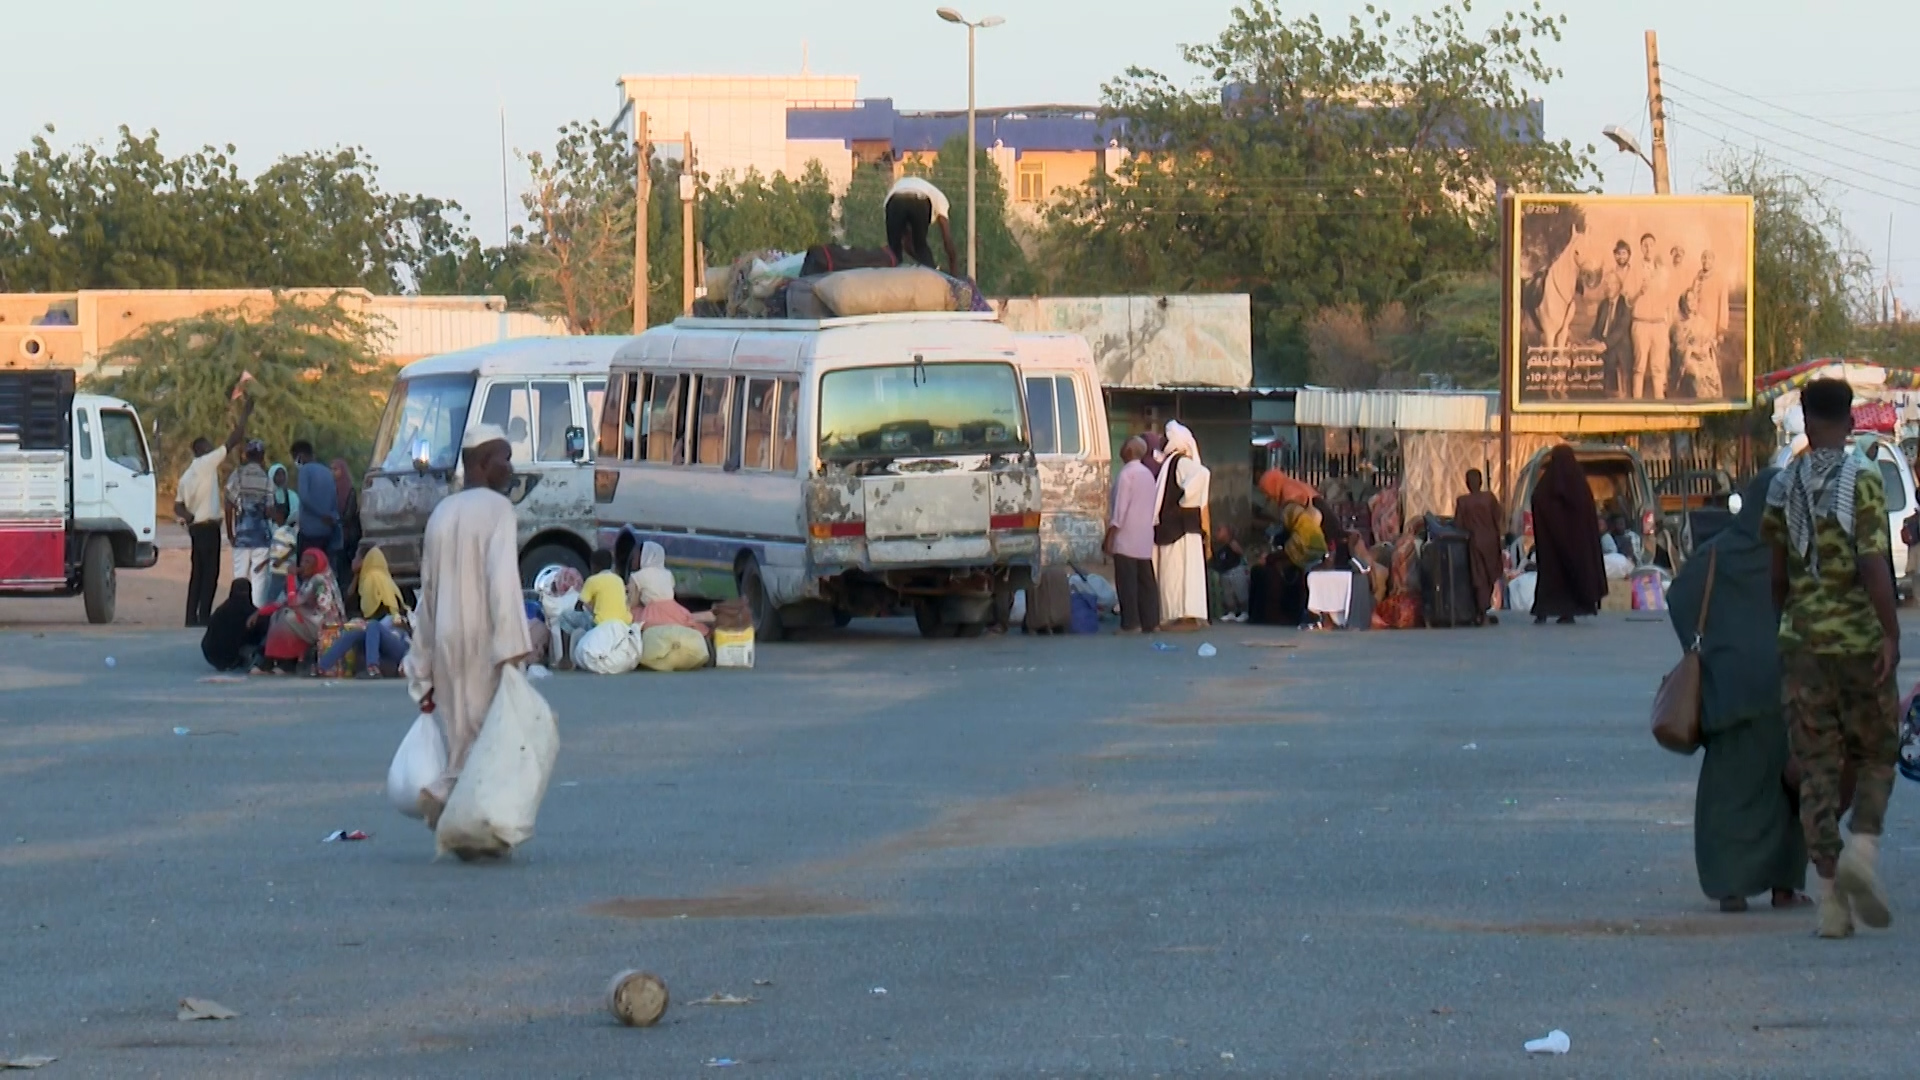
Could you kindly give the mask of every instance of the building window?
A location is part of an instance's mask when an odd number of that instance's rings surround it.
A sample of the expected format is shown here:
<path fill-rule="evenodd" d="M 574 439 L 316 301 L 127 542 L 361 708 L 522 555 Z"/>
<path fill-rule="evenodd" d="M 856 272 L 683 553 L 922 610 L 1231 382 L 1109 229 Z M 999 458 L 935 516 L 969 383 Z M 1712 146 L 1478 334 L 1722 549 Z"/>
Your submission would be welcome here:
<path fill-rule="evenodd" d="M 1026 203 L 1039 202 L 1044 200 L 1047 193 L 1044 162 L 1021 162 L 1017 166 L 1017 186 L 1016 201 Z"/>

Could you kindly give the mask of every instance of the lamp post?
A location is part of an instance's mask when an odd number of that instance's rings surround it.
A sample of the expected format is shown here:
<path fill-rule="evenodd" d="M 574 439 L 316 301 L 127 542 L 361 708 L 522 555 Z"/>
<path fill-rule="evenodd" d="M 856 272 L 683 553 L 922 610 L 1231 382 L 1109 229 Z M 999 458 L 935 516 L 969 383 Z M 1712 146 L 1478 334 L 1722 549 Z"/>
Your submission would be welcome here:
<path fill-rule="evenodd" d="M 1655 177 L 1655 190 L 1658 195 L 1667 193 L 1661 178 L 1662 170 L 1642 149 L 1633 134 L 1616 125 L 1607 125 L 1601 133 L 1614 144 L 1621 152 L 1632 154 L 1646 164 Z"/>
<path fill-rule="evenodd" d="M 935 12 L 945 21 L 966 27 L 968 36 L 967 169 L 967 203 L 969 216 L 967 234 L 967 277 L 977 285 L 976 263 L 977 251 L 976 70 L 976 31 L 1001 25 L 1005 20 L 998 16 L 988 16 L 976 21 L 969 21 L 956 10 L 949 7 L 941 7 Z"/>

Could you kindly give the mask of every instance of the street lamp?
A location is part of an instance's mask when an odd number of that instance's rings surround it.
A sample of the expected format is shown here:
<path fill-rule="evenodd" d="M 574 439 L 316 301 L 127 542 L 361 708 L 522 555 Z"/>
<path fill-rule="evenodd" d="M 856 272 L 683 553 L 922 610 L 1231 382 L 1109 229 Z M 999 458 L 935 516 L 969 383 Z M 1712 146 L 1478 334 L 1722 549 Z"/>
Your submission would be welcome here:
<path fill-rule="evenodd" d="M 1656 171 L 1650 158 L 1644 153 L 1633 135 L 1617 125 L 1607 125 L 1601 133 L 1607 138 L 1622 152 L 1632 154 L 1647 164 L 1650 170 Z"/>
<path fill-rule="evenodd" d="M 942 20 L 967 27 L 968 41 L 967 166 L 967 203 L 969 212 L 967 235 L 967 276 L 977 287 L 976 264 L 977 249 L 976 126 L 976 83 L 975 48 L 976 30 L 1000 26 L 1005 20 L 998 16 L 988 16 L 976 21 L 968 21 L 958 10 L 948 7 L 940 7 L 936 12 Z"/>

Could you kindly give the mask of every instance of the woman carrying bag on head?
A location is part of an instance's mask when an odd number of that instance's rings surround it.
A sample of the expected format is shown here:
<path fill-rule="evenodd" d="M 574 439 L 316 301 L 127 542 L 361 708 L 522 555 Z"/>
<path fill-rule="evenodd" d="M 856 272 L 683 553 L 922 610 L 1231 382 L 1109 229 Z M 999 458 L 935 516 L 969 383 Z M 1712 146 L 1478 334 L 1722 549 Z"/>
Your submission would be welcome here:
<path fill-rule="evenodd" d="M 1774 907 L 1803 905 L 1807 855 L 1793 795 L 1786 782 L 1790 756 L 1782 696 L 1782 671 L 1777 642 L 1779 617 L 1772 598 L 1772 551 L 1759 535 L 1768 489 L 1778 470 L 1763 471 L 1748 486 L 1735 522 L 1694 553 L 1667 593 L 1670 618 L 1684 650 L 1692 646 L 1700 625 L 1700 742 L 1705 751 L 1695 800 L 1695 857 L 1701 888 L 1725 912 L 1746 911 L 1748 897 L 1770 891 Z"/>

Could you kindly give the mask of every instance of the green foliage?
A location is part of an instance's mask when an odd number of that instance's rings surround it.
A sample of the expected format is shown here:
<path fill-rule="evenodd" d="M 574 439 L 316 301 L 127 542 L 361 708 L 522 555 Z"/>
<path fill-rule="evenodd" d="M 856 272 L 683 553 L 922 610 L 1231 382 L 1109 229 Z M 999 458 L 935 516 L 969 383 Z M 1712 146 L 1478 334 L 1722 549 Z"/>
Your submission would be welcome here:
<path fill-rule="evenodd" d="M 413 290 L 431 265 L 471 245 L 457 204 L 412 195 L 389 195 L 378 188 L 376 168 L 359 147 L 286 156 L 249 181 L 232 161 L 234 147 L 208 147 L 170 159 L 161 151 L 157 133 L 140 136 L 123 126 L 111 151 L 86 145 L 67 152 L 53 148 L 50 126 L 0 174 L 0 291 L 60 291 L 101 288 L 363 287 L 380 294 Z"/>
<path fill-rule="evenodd" d="M 1838 210 L 1823 189 L 1805 176 L 1781 169 L 1762 156 L 1727 156 L 1714 163 L 1712 190 L 1752 196 L 1755 202 L 1754 279 L 1752 292 L 1753 344 L 1756 374 L 1770 372 L 1819 356 L 1844 354 L 1854 342 L 1856 325 L 1872 303 L 1872 271 L 1868 258 L 1855 247 Z"/>
<path fill-rule="evenodd" d="M 887 195 L 895 180 L 891 165 L 865 165 L 856 167 L 848 187 L 841 201 L 841 225 L 845 243 L 848 247 L 875 249 L 887 246 L 884 221 L 884 206 Z M 956 246 L 964 242 L 962 233 L 956 236 Z"/>
<path fill-rule="evenodd" d="M 565 318 L 576 334 L 625 333 L 631 331 L 637 155 L 634 147 L 623 133 L 574 121 L 560 129 L 560 136 L 551 154 L 536 151 L 525 154 L 531 184 L 521 198 L 530 221 L 524 269 L 540 312 Z M 655 178 L 653 206 L 657 212 L 664 185 Z"/>
<path fill-rule="evenodd" d="M 1053 211 L 1041 248 L 1050 292 L 1247 292 L 1254 299 L 1257 378 L 1295 382 L 1307 374 L 1307 324 L 1320 310 L 1357 304 L 1365 313 L 1412 300 L 1416 285 L 1430 275 L 1485 269 L 1498 245 L 1495 190 L 1572 190 L 1590 170 L 1584 155 L 1565 143 L 1515 136 L 1530 115 L 1529 91 L 1559 77 L 1539 48 L 1559 38 L 1562 20 L 1532 9 L 1506 15 L 1479 36 L 1469 33 L 1458 10 L 1447 8 L 1400 24 L 1376 9 L 1332 31 L 1314 17 L 1287 19 L 1271 0 L 1247 0 L 1215 43 L 1186 48 L 1186 59 L 1205 73 L 1203 84 L 1189 90 L 1152 71 L 1132 69 L 1105 88 L 1105 109 L 1129 122 L 1125 141 L 1134 153 L 1115 181 L 1099 176 Z"/>
<path fill-rule="evenodd" d="M 321 304 L 281 297 L 269 311 L 227 310 L 151 325 L 115 346 L 105 359 L 107 366 L 126 366 L 120 375 L 90 380 L 88 389 L 132 401 L 156 436 L 156 467 L 163 482 L 171 482 L 190 460 L 193 438 L 224 439 L 234 423 L 230 393 L 245 371 L 255 376 L 248 390 L 256 403 L 249 434 L 266 442 L 270 458 L 285 458 L 294 439 L 309 438 L 322 460 L 344 455 L 356 471 L 364 465 L 396 369 L 380 360 L 385 327 L 345 307 L 337 297 Z"/>
<path fill-rule="evenodd" d="M 977 276 L 983 291 L 992 296 L 1032 295 L 1038 282 L 1008 223 L 1009 202 L 1003 178 L 984 148 L 976 148 L 976 192 L 981 212 L 976 261 Z M 964 276 L 969 209 L 966 196 L 966 140 L 963 134 L 944 144 L 930 168 L 910 164 L 907 172 L 925 176 L 948 196 L 953 210 L 950 223 L 960 264 L 958 273 Z M 880 246 L 884 246 L 884 192 L 869 212 L 882 224 Z M 937 257 L 945 259 L 937 234 L 931 241 Z M 848 199 L 853 214 L 862 213 L 863 206 Z"/>
<path fill-rule="evenodd" d="M 833 239 L 835 201 L 829 179 L 816 161 L 812 162 L 797 181 L 777 172 L 769 181 L 754 170 L 737 180 L 727 176 L 704 192 L 697 208 L 701 219 L 697 225 L 709 265 L 722 265 L 750 252 L 771 249 L 796 252 Z"/>
<path fill-rule="evenodd" d="M 1409 331 L 1396 342 L 1393 365 L 1405 385 L 1422 386 L 1429 375 L 1450 381 L 1461 388 L 1494 389 L 1498 387 L 1501 332 L 1501 289 L 1499 277 L 1491 272 L 1438 274 L 1417 284 L 1408 296 L 1416 313 Z"/>

